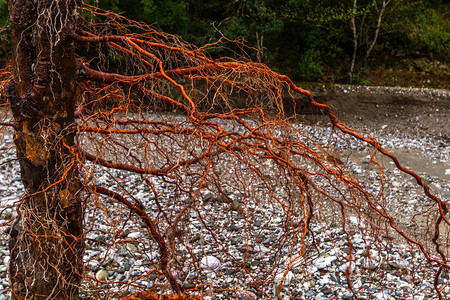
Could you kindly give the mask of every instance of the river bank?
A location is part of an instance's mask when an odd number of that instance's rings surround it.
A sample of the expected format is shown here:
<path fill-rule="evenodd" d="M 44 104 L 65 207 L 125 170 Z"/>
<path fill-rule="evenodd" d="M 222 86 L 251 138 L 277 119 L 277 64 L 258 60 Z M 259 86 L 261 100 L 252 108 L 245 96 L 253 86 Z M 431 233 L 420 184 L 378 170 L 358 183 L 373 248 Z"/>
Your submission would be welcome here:
<path fill-rule="evenodd" d="M 302 249 L 298 228 L 285 227 L 288 221 L 278 201 L 274 201 L 257 177 L 246 176 L 249 168 L 221 157 L 218 178 L 226 180 L 233 206 L 207 189 L 201 191 L 195 203 L 195 209 L 179 222 L 185 244 L 173 248 L 172 270 L 187 288 L 194 288 L 208 299 L 274 299 L 280 285 L 283 299 L 352 299 L 350 284 L 359 299 L 437 299 L 437 293 L 433 286 L 438 266 L 426 260 L 416 245 L 409 244 L 364 202 L 352 204 L 367 208 L 359 213 L 349 207 L 344 231 L 337 204 L 317 196 L 314 200 L 316 213 L 304 241 L 307 250 Z M 369 132 L 383 147 L 396 155 L 402 165 L 421 175 L 432 191 L 445 201 L 450 198 L 450 158 L 448 122 L 449 98 L 446 91 L 411 91 L 411 95 L 402 89 L 380 89 L 341 86 L 312 92 L 316 100 L 331 105 L 340 120 L 350 127 Z M 86 226 L 85 278 L 83 292 L 91 296 L 96 290 L 103 299 L 111 299 L 135 290 L 163 289 L 167 282 L 153 270 L 158 267 L 159 253 L 155 243 L 149 238 L 145 227 L 117 204 L 105 197 L 88 197 L 87 201 Z M 371 147 L 333 130 L 323 114 L 305 110 L 302 115 L 305 121 L 293 125 L 300 132 L 337 156 L 333 170 L 343 170 L 384 206 L 383 211 L 394 218 L 395 225 L 410 236 L 422 242 L 429 254 L 435 255 L 431 234 L 436 208 L 411 178 L 403 174 Z M 158 193 L 153 193 L 139 175 L 87 165 L 94 175 L 97 184 L 139 200 L 153 218 L 163 224 L 164 220 L 158 212 L 158 200 L 172 221 L 191 199 L 171 182 L 155 177 L 149 178 Z M 15 213 L 13 206 L 23 193 L 11 132 L 7 131 L 0 145 L 1 180 L 6 183 L 0 190 L 0 214 L 4 222 Z M 273 163 L 265 161 L 257 164 L 267 183 L 277 185 L 272 191 L 282 202 L 287 192 Z M 9 292 L 6 267 L 9 261 L 8 238 L 5 232 L 0 243 L 0 299 L 6 299 Z M 437 279 L 443 297 L 450 297 L 449 272 L 442 272 Z M 329 182 L 318 173 L 314 173 L 315 184 L 330 192 Z M 173 123 L 184 124 L 183 116 L 163 114 L 157 116 Z M 231 169 L 241 174 L 251 192 L 242 190 Z M 160 140 L 160 148 L 178 150 L 164 140 Z M 443 223 L 441 244 L 445 246 L 447 228 Z M 304 169 L 313 173 L 315 166 L 306 160 Z M 166 238 L 170 240 L 172 234 L 168 230 Z M 284 273 L 288 278 L 280 284 Z M 370 160 L 372 155 L 379 165 Z"/>

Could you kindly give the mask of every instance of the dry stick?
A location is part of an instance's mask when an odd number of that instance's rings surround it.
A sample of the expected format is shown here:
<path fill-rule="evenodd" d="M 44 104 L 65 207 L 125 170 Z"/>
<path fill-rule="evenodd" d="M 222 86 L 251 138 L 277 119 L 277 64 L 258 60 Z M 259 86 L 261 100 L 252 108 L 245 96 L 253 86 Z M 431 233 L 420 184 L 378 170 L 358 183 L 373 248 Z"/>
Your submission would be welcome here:
<path fill-rule="evenodd" d="M 150 230 L 151 236 L 157 243 L 159 247 L 160 253 L 160 265 L 163 272 L 167 277 L 173 289 L 180 294 L 184 291 L 184 287 L 180 286 L 169 270 L 168 261 L 169 254 L 168 249 L 163 237 L 159 234 L 157 226 L 147 213 L 142 209 L 143 205 L 139 202 L 137 206 L 133 204 L 121 195 L 115 192 L 100 186 L 95 185 L 88 187 L 95 193 L 99 193 L 105 195 L 114 199 L 120 203 L 124 205 L 131 211 L 137 214 L 142 220 L 148 229 Z"/>
<path fill-rule="evenodd" d="M 190 108 L 190 117 L 195 119 L 196 110 L 196 106 L 192 99 L 188 96 L 183 86 L 172 79 L 171 75 L 166 73 L 163 67 L 162 61 L 155 55 L 147 51 L 139 46 L 138 44 L 144 44 L 148 46 L 160 46 L 169 50 L 175 50 L 180 48 L 167 46 L 155 43 L 148 42 L 141 39 L 133 38 L 125 36 L 115 36 L 93 37 L 85 37 L 73 34 L 73 38 L 78 41 L 109 42 L 122 42 L 126 43 L 132 47 L 140 54 L 147 57 L 151 58 L 157 62 L 159 69 L 161 77 L 167 80 L 179 89 L 185 99 L 189 102 Z"/>
<path fill-rule="evenodd" d="M 215 61 L 205 56 L 200 55 L 198 51 L 186 50 L 188 49 L 172 46 L 165 44 L 157 43 L 134 37 L 133 35 L 116 35 L 98 36 L 86 31 L 79 31 L 82 35 L 72 32 L 71 34 L 73 39 L 80 42 L 92 42 L 96 43 L 103 42 L 123 42 L 126 40 L 139 44 L 155 48 L 160 48 L 189 55 L 192 59 L 193 58 L 209 62 L 213 62 Z"/>
<path fill-rule="evenodd" d="M 150 74 L 153 76 L 147 75 L 127 76 L 119 74 L 114 73 L 110 73 L 94 70 L 86 66 L 87 65 L 79 64 L 79 69 L 83 70 L 85 76 L 90 80 L 102 83 L 108 84 L 112 83 L 133 84 L 147 96 L 153 97 L 164 102 L 166 104 L 172 106 L 185 113 L 190 111 L 188 107 L 181 103 L 169 97 L 155 92 L 145 88 L 139 83 L 154 79 L 160 79 L 163 77 L 159 72 Z"/>
<path fill-rule="evenodd" d="M 0 122 L 0 126 L 9 126 L 14 128 L 15 129 L 17 128 L 16 124 L 12 123 L 2 122 Z"/>
<path fill-rule="evenodd" d="M 80 153 L 88 160 L 99 164 L 105 167 L 121 170 L 125 170 L 139 174 L 146 174 L 160 176 L 166 176 L 170 177 L 169 173 L 175 169 L 183 166 L 197 163 L 202 160 L 208 157 L 216 156 L 228 150 L 241 149 L 232 146 L 225 149 L 221 149 L 214 151 L 210 151 L 208 150 L 202 154 L 196 157 L 189 159 L 177 161 L 177 162 L 165 168 L 161 169 L 149 169 L 141 168 L 130 165 L 119 163 L 115 163 L 101 158 L 92 154 L 85 152 L 81 149 L 79 149 Z"/>
<path fill-rule="evenodd" d="M 162 295 L 152 292 L 139 292 L 131 296 L 121 298 L 118 300 L 203 300 L 203 298 L 199 296 L 193 295 L 188 295 L 184 293 L 182 293 L 178 295 Z"/>

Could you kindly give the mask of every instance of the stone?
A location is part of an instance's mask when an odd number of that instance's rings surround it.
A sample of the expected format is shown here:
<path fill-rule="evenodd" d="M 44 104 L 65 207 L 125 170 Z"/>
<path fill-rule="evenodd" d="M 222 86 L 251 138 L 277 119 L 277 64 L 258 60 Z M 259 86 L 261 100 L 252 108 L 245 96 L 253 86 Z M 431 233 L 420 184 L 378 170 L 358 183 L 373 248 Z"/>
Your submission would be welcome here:
<path fill-rule="evenodd" d="M 200 263 L 200 267 L 204 269 L 211 270 L 216 270 L 221 267 L 221 263 L 219 259 L 213 256 L 206 256 L 204 257 L 203 257 Z"/>
<path fill-rule="evenodd" d="M 282 221 L 282 219 L 278 217 L 276 219 L 275 217 L 272 221 L 273 224 L 280 224 Z"/>
<path fill-rule="evenodd" d="M 349 266 L 350 266 L 349 270 L 348 269 L 349 273 L 352 273 L 354 271 L 355 267 L 355 262 L 351 262 L 351 265 L 350 264 L 350 262 L 348 262 L 343 264 L 339 267 L 339 271 L 343 272 L 344 274 Z"/>
<path fill-rule="evenodd" d="M 314 295 L 315 293 L 311 290 L 309 290 L 304 294 L 309 297 L 315 296 Z"/>
<path fill-rule="evenodd" d="M 126 279 L 126 275 L 124 274 L 118 274 L 116 277 L 116 281 L 125 281 Z"/>
<path fill-rule="evenodd" d="M 404 269 L 404 266 L 398 264 L 398 263 L 390 261 L 390 262 L 387 263 L 394 269 Z"/>
<path fill-rule="evenodd" d="M 253 300 L 257 299 L 257 297 L 254 293 L 250 292 L 239 291 L 235 293 L 237 294 L 236 295 L 238 300 Z"/>
<path fill-rule="evenodd" d="M 342 299 L 347 299 L 345 300 L 353 299 L 353 294 L 350 292 L 346 292 L 342 297 Z"/>
<path fill-rule="evenodd" d="M 276 275 L 274 279 L 273 290 L 274 295 L 277 295 L 281 284 L 281 288 L 282 288 L 290 284 L 292 280 L 293 278 L 294 280 L 294 274 L 290 271 L 285 274 L 285 272 L 280 273 Z M 283 282 L 281 282 L 282 280 L 284 281 Z M 283 276 L 284 278 L 284 280 L 283 280 Z"/>
<path fill-rule="evenodd" d="M 138 232 L 135 231 L 130 233 L 126 236 L 129 238 L 136 239 L 140 237 L 142 235 L 140 234 L 142 233 Z"/>
<path fill-rule="evenodd" d="M 293 278 L 294 278 L 294 274 L 290 271 L 285 275 L 284 276 L 285 272 L 281 273 L 280 273 L 275 276 L 274 283 L 278 285 L 284 277 L 283 285 L 289 285 Z"/>
<path fill-rule="evenodd" d="M 103 269 L 102 269 L 98 271 L 95 276 L 97 280 L 102 281 L 106 281 L 107 277 L 108 279 L 109 273 L 109 272 Z"/>
<path fill-rule="evenodd" d="M 190 240 L 191 243 L 193 243 L 200 240 L 201 239 L 201 235 L 198 233 L 194 235 Z"/>
<path fill-rule="evenodd" d="M 138 250 L 137 246 L 132 243 L 126 243 L 126 245 L 125 246 L 128 251 L 132 254 L 134 254 L 138 252 Z"/>
<path fill-rule="evenodd" d="M 146 195 L 144 192 L 140 191 L 134 196 L 139 200 L 143 200 Z"/>
<path fill-rule="evenodd" d="M 234 269 L 229 269 L 225 271 L 225 274 L 228 275 L 232 275 L 236 272 L 235 271 Z"/>
<path fill-rule="evenodd" d="M 333 262 L 337 260 L 337 257 L 335 256 L 329 256 L 325 257 L 321 256 L 323 257 L 319 257 L 314 264 L 315 267 L 320 270 L 329 267 L 332 263 Z"/>
<path fill-rule="evenodd" d="M 239 248 L 239 250 L 241 253 L 248 254 L 254 254 L 258 252 L 253 247 L 244 245 L 243 246 Z"/>

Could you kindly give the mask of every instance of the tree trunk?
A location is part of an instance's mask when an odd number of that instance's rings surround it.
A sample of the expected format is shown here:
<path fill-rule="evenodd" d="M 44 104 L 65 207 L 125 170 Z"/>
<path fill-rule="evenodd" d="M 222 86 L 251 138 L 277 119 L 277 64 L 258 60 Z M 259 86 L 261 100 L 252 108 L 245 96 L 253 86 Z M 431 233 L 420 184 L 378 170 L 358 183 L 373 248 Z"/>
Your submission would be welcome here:
<path fill-rule="evenodd" d="M 75 133 L 74 111 L 76 95 L 76 84 L 75 80 L 76 66 L 73 43 L 68 36 L 68 31 L 73 27 L 75 0 L 9 0 L 13 75 L 8 87 L 7 93 L 16 126 L 14 140 L 21 169 L 21 177 L 26 191 L 18 207 L 19 218 L 10 230 L 10 253 L 11 257 L 9 271 L 13 299 L 73 299 L 77 297 L 78 289 L 82 274 L 82 263 L 84 247 L 82 232 L 83 213 L 82 209 L 74 137 Z"/>
<path fill-rule="evenodd" d="M 355 66 L 356 58 L 358 47 L 358 36 L 356 26 L 356 22 L 355 17 L 357 5 L 357 0 L 353 0 L 353 8 L 351 20 L 351 25 L 353 36 L 353 51 L 352 55 L 351 64 L 349 72 L 349 83 L 352 83 L 353 79 L 354 68 Z"/>
<path fill-rule="evenodd" d="M 378 16 L 377 24 L 373 39 L 368 49 L 367 50 L 365 55 L 361 64 L 360 70 L 358 72 L 358 76 L 364 68 L 367 61 L 377 41 L 381 27 L 382 24 L 381 24 L 383 16 L 387 6 L 391 0 L 387 1 L 383 0 L 382 5 L 379 11 Z"/>

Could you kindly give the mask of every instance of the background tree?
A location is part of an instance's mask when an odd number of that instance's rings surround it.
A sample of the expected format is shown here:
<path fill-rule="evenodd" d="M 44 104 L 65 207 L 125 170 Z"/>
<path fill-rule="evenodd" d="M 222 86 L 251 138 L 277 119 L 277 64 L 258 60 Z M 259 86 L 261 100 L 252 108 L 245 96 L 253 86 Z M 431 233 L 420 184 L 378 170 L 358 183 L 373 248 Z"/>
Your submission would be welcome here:
<path fill-rule="evenodd" d="M 420 252 L 435 269 L 434 292 L 440 296 L 439 274 L 448 269 L 448 231 L 447 204 L 434 194 L 418 175 L 405 168 L 368 133 L 352 129 L 339 122 L 328 106 L 315 102 L 311 94 L 295 85 L 290 78 L 273 71 L 263 64 L 251 62 L 243 56 L 210 58 L 223 46 L 231 50 L 253 51 L 242 43 L 222 39 L 199 48 L 147 25 L 86 4 L 75 7 L 75 1 L 16 1 L 9 1 L 11 48 L 11 65 L 2 71 L 3 131 L 12 130 L 25 193 L 13 206 L 17 212 L 4 224 L 10 224 L 10 280 L 13 299 L 73 299 L 79 297 L 118 298 L 140 290 L 136 296 L 124 299 L 196 299 L 217 291 L 229 298 L 280 298 L 294 268 L 305 271 L 319 251 L 320 241 L 315 240 L 314 225 L 322 223 L 340 227 L 349 247 L 348 263 L 343 270 L 348 288 L 356 297 L 352 282 L 352 265 L 356 253 L 348 230 L 359 230 L 369 241 L 367 251 L 383 246 L 384 236 L 398 238 Z M 378 156 L 390 158 L 400 171 L 413 177 L 423 196 L 426 234 L 419 234 L 396 217 L 396 207 L 387 202 L 389 179 L 378 161 Z M 371 176 L 368 184 L 353 174 L 338 156 L 351 141 L 358 147 L 369 147 L 376 176 Z M 323 111 L 329 120 L 330 131 L 326 139 L 310 136 L 296 106 L 302 100 Z M 110 272 L 106 266 L 138 256 L 144 270 L 134 277 L 109 279 Z M 231 272 L 233 280 L 211 284 L 209 273 Z M 257 246 L 263 254 L 261 268 L 255 269 L 249 264 Z M 262 249 L 261 235 L 270 231 L 270 239 Z M 354 226 L 349 223 L 352 217 L 361 220 Z M 221 266 L 214 254 L 226 260 Z M 140 282 L 143 277 L 149 281 L 148 286 Z"/>
<path fill-rule="evenodd" d="M 319 82 L 329 82 L 346 83 L 353 80 L 358 84 L 367 84 L 390 85 L 397 84 L 409 86 L 423 85 L 446 88 L 448 79 L 446 68 L 448 61 L 448 44 L 449 38 L 448 5 L 442 1 L 391 1 L 382 11 L 383 1 L 359 0 L 354 11 L 352 0 L 339 2 L 326 0 L 314 1 L 243 0 L 235 1 L 191 1 L 173 0 L 169 1 L 141 0 L 122 1 L 118 0 L 89 0 L 90 3 L 118 13 L 122 13 L 128 18 L 159 26 L 164 31 L 181 36 L 185 40 L 198 46 L 214 42 L 223 35 L 231 39 L 244 40 L 246 44 L 262 51 L 249 53 L 253 59 L 262 59 L 274 69 L 286 74 L 295 80 Z M 210 54 L 217 57 L 231 55 L 236 50 L 234 46 L 217 49 Z M 0 4 L 4 9 L 0 15 L 6 18 L 6 2 L 2 0 Z M 353 32 L 351 19 L 355 20 L 356 40 Z M 357 74 L 348 76 L 353 66 Z M 2 51 L 0 55 L 4 58 L 6 51 Z M 357 45 L 354 50 L 355 40 Z"/>

